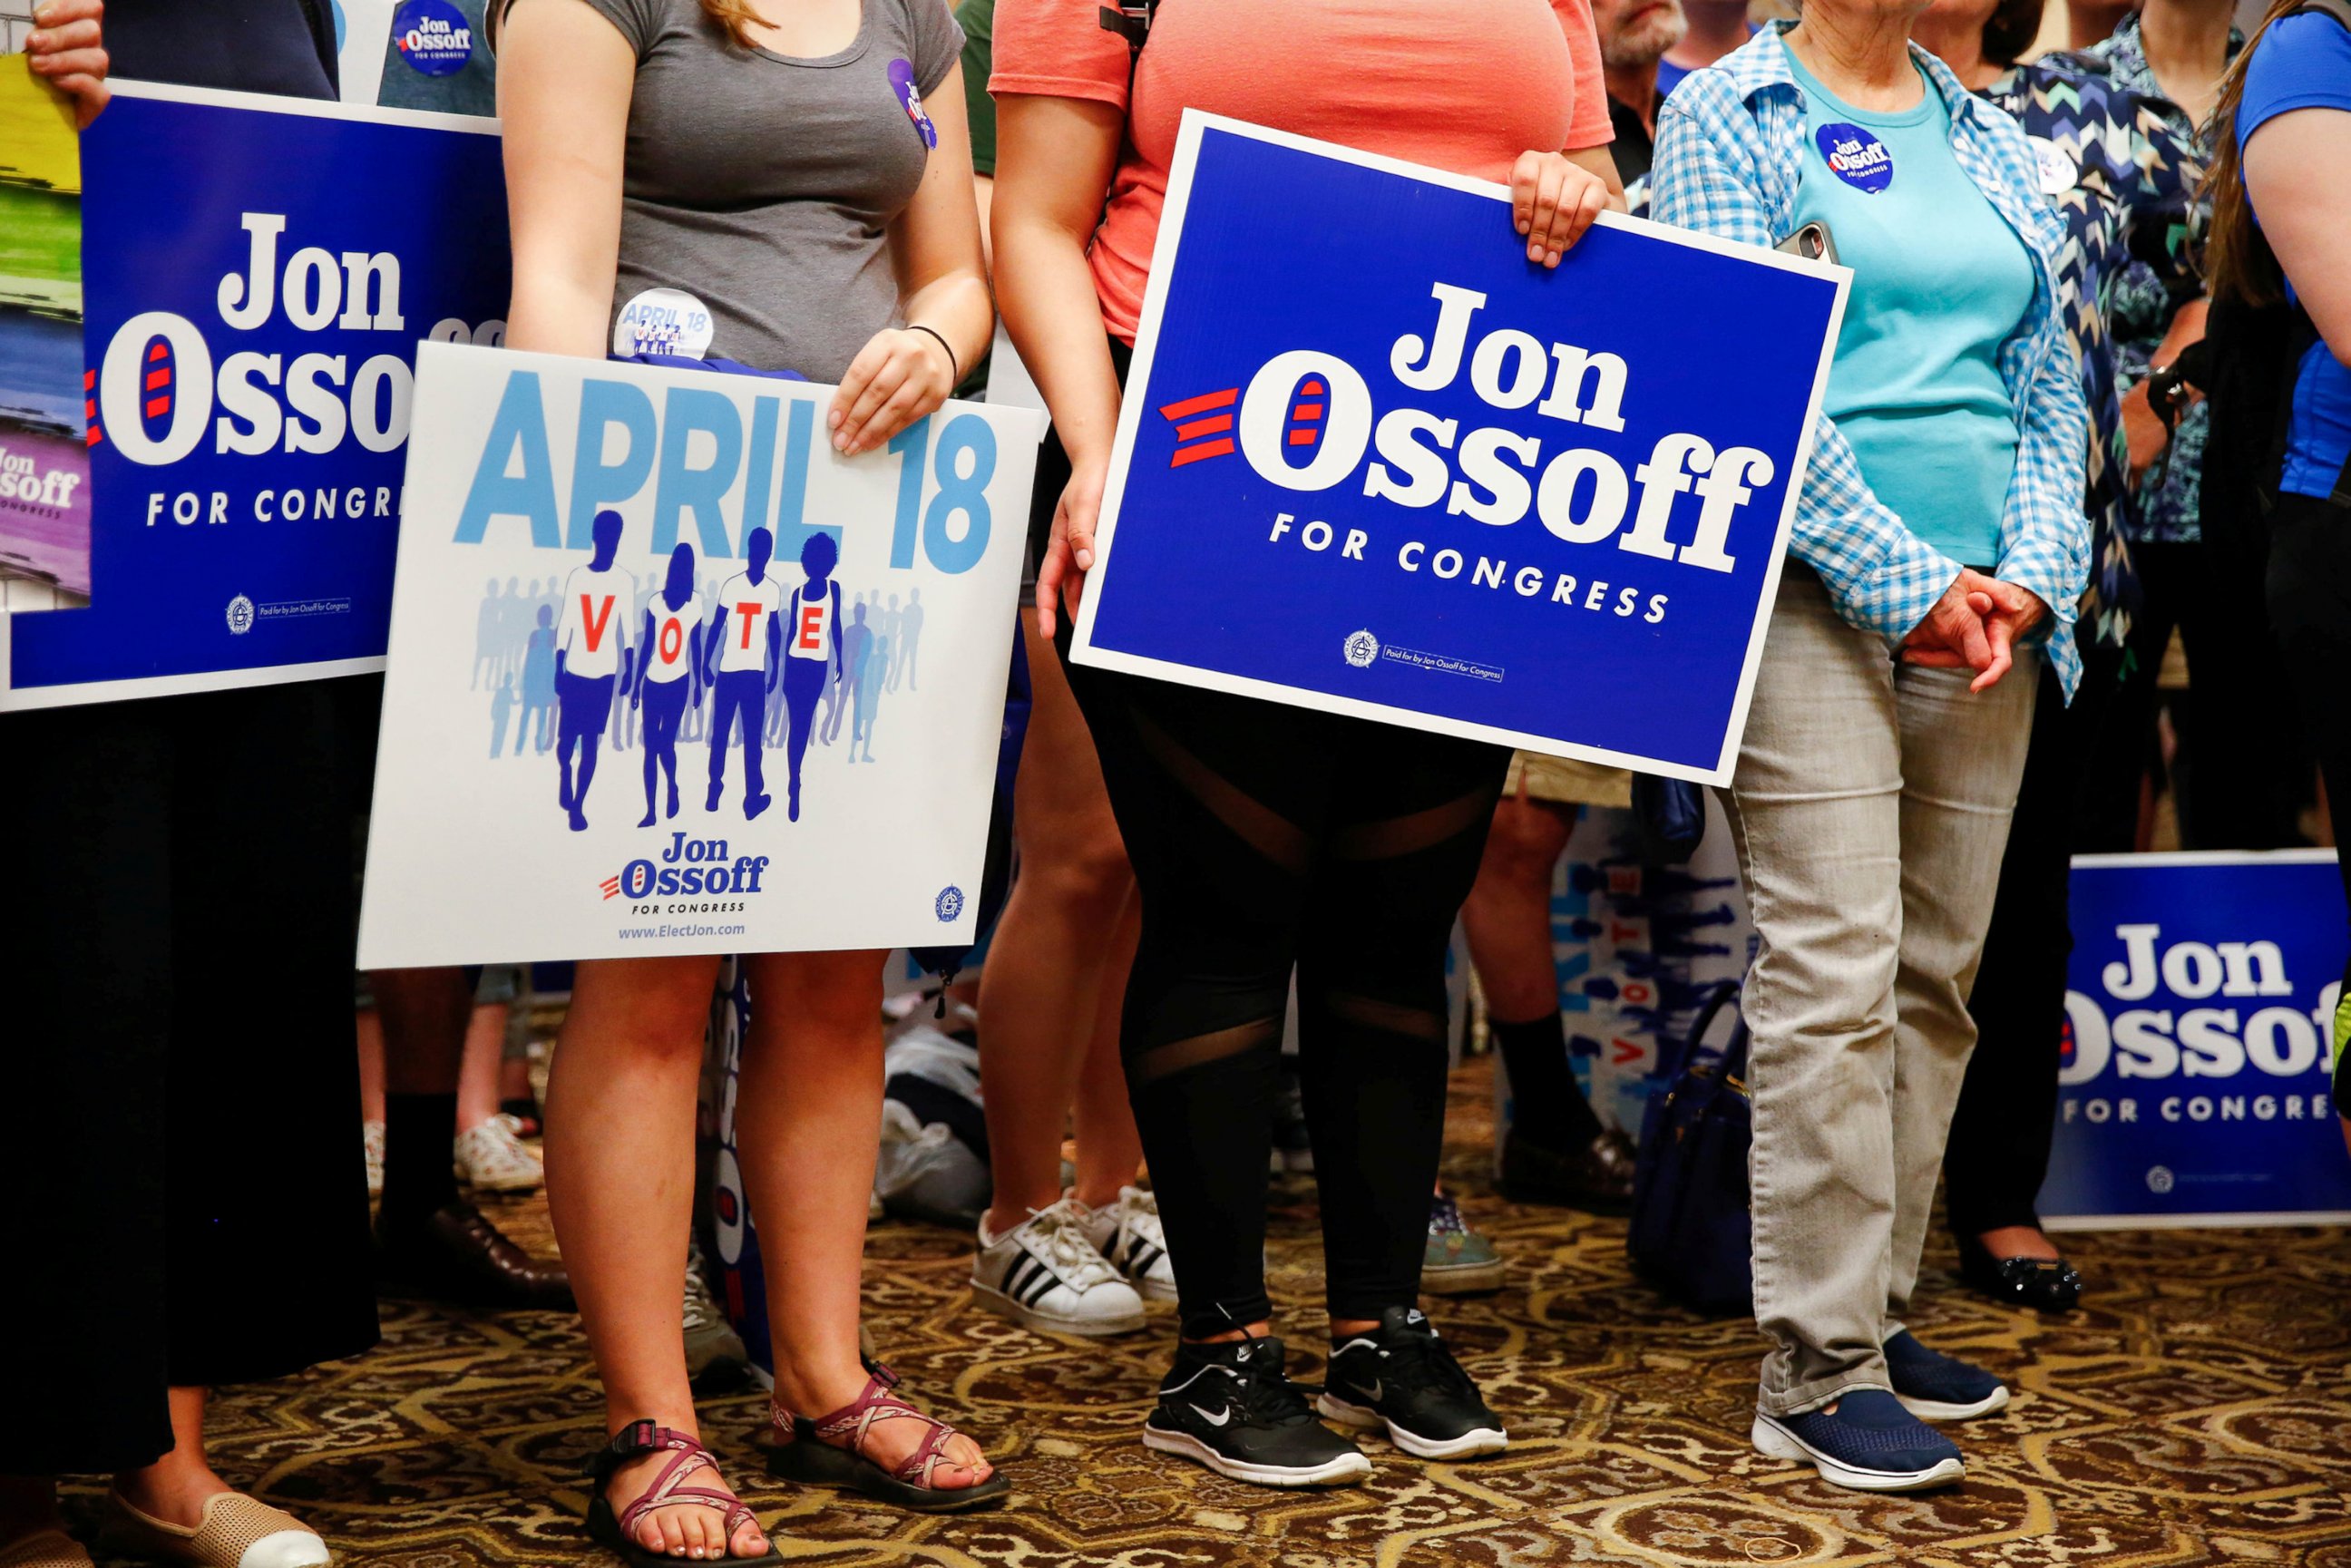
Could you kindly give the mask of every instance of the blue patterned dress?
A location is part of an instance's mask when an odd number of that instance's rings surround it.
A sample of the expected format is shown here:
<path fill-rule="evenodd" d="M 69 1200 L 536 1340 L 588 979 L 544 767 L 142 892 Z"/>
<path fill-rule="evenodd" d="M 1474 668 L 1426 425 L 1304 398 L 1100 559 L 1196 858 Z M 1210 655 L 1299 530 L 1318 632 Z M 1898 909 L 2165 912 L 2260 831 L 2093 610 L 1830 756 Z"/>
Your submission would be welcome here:
<path fill-rule="evenodd" d="M 2120 412 L 2120 328 L 2110 330 L 2122 278 L 2134 275 L 2154 279 L 2157 288 L 2195 292 L 2193 185 L 2199 168 L 2193 146 L 2167 121 L 2164 109 L 2121 87 L 2100 60 L 2062 53 L 2010 69 L 1979 94 L 2020 120 L 2042 162 L 2043 184 L 2066 226 L 2057 268 L 2064 319 L 2079 351 L 2092 423 L 2085 502 L 2093 530 L 2090 584 L 2081 617 L 2087 642 L 2122 647 L 2139 592 L 2126 542 L 2144 537 L 2129 486 Z"/>
<path fill-rule="evenodd" d="M 2152 372 L 2153 358 L 2180 306 L 2202 295 L 2200 280 L 2135 254 L 2115 279 L 2108 321 L 2114 334 L 2118 391 L 2127 392 Z M 2184 412 L 2171 436 L 2169 461 L 2144 476 L 2127 521 L 2131 542 L 2188 543 L 2200 539 L 2199 497 L 2202 455 L 2209 432 L 2210 409 L 2199 401 Z M 2146 57 L 2137 12 L 2126 16 L 2112 37 L 2072 57 L 2087 66 L 2105 67 L 2115 88 L 2137 96 L 2160 119 L 2175 141 L 2193 148 L 2199 162 L 2206 152 L 2187 112 L 2166 98 Z M 2232 28 L 2226 50 L 2231 62 L 2242 48 L 2242 37 Z M 2199 227 L 2210 216 L 2200 204 L 2193 216 Z"/>

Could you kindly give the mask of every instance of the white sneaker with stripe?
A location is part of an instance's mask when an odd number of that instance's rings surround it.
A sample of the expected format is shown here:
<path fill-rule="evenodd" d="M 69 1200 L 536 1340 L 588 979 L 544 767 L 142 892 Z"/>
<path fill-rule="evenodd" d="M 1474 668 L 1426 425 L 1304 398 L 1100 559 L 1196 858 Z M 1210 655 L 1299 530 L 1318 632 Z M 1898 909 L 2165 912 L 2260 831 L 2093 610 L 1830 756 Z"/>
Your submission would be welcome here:
<path fill-rule="evenodd" d="M 1086 1211 L 1067 1197 L 1000 1236 L 990 1236 L 985 1214 L 979 1223 L 971 1282 L 978 1303 L 1031 1329 L 1086 1336 L 1105 1336 L 1136 1331 L 1145 1324 L 1141 1297 L 1096 1249 L 1085 1232 Z"/>
<path fill-rule="evenodd" d="M 1099 1253 L 1146 1300 L 1173 1301 L 1178 1294 L 1155 1194 L 1131 1186 L 1123 1187 L 1116 1204 L 1088 1209 L 1081 1207 L 1087 1237 Z M 1065 1201 L 1075 1202 L 1073 1194 L 1065 1194 Z"/>

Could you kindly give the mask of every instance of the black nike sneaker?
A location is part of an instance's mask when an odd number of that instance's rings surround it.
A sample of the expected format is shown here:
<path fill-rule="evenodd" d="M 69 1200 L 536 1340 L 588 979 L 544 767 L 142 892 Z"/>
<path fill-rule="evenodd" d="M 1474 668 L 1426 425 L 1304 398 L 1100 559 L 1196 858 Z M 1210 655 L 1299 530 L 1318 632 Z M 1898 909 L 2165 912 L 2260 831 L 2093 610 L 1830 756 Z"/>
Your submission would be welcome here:
<path fill-rule="evenodd" d="M 1507 1446 L 1507 1432 L 1426 1316 L 1416 1308 L 1391 1306 L 1384 1312 L 1379 1329 L 1333 1346 L 1325 1391 L 1316 1406 L 1321 1414 L 1349 1427 L 1370 1429 L 1384 1426 L 1393 1442 L 1406 1453 L 1427 1459 L 1459 1459 L 1499 1451 Z"/>
<path fill-rule="evenodd" d="M 1223 1476 L 1266 1486 L 1301 1487 L 1349 1483 L 1370 1474 L 1371 1463 L 1353 1443 L 1317 1421 L 1303 1395 L 1283 1374 L 1285 1348 L 1280 1338 L 1259 1337 L 1229 1343 L 1179 1343 L 1176 1364 L 1161 1385 L 1157 1405 L 1144 1423 L 1144 1447 L 1190 1458 Z"/>

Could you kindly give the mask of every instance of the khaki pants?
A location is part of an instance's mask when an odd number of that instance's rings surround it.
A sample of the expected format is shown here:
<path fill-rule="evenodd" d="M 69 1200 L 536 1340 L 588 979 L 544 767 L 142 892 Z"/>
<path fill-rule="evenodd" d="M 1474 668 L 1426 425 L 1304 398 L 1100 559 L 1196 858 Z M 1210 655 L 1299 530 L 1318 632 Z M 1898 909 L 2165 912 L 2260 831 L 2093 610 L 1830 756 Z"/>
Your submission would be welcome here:
<path fill-rule="evenodd" d="M 1945 1137 L 1975 1037 L 1965 1002 L 1980 956 L 2031 728 L 2040 655 L 2027 652 L 1991 691 L 1970 694 L 1970 674 L 1894 664 L 1882 639 L 1840 620 L 1816 574 L 1791 560 L 1782 580 L 1727 807 L 1761 946 L 1742 1001 L 1751 1035 L 1753 1261 L 1757 1321 L 1773 1343 L 1763 1364 L 1760 1407 L 1773 1416 L 1803 1413 L 1855 1386 L 1888 1387 L 1881 1344 L 1896 1331 L 1915 1285 Z"/>

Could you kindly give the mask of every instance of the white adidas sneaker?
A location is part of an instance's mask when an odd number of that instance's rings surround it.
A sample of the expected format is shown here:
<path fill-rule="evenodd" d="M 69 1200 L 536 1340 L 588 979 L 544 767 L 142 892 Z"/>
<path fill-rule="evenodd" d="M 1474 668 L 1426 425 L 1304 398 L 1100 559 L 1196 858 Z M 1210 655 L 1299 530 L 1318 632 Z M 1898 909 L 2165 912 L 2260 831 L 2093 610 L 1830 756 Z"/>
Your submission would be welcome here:
<path fill-rule="evenodd" d="M 1145 1326 L 1142 1299 L 1087 1239 L 1084 1210 L 1066 1197 L 999 1237 L 990 1236 L 985 1214 L 979 1222 L 971 1283 L 978 1303 L 1030 1329 L 1093 1337 L 1130 1333 Z"/>
<path fill-rule="evenodd" d="M 1146 1300 L 1170 1301 L 1177 1300 L 1178 1292 L 1154 1193 L 1130 1186 L 1123 1187 L 1116 1204 L 1088 1209 L 1079 1205 L 1086 1233 L 1094 1249 Z M 1075 1204 L 1074 1194 L 1065 1194 L 1065 1201 Z"/>

